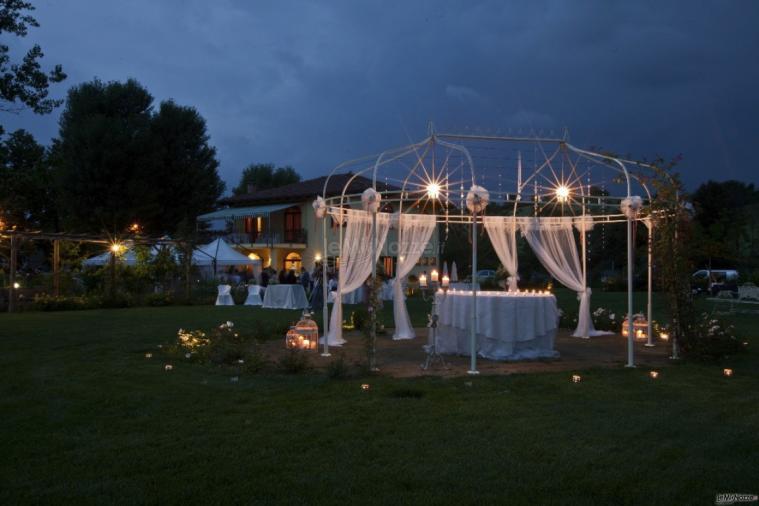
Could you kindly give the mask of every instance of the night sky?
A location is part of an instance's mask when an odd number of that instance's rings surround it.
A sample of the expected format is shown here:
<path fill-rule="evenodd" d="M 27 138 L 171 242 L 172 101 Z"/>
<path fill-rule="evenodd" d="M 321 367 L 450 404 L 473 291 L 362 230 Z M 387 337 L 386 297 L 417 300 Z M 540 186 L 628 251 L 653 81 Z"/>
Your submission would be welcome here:
<path fill-rule="evenodd" d="M 305 177 L 320 176 L 340 161 L 424 138 L 431 120 L 439 131 L 494 134 L 539 132 L 559 136 L 567 126 L 571 142 L 580 147 L 598 147 L 639 158 L 684 156 L 680 169 L 690 189 L 706 179 L 737 179 L 759 183 L 754 154 L 759 145 L 759 2 L 748 0 L 702 2 L 460 1 L 311 2 L 199 0 L 61 1 L 33 0 L 41 27 L 11 47 L 19 50 L 37 41 L 43 47 L 46 67 L 60 62 L 70 77 L 50 94 L 62 98 L 69 86 L 97 77 L 105 81 L 137 78 L 158 101 L 171 98 L 181 104 L 195 106 L 207 121 L 212 144 L 217 148 L 221 175 L 230 186 L 236 184 L 243 166 L 255 161 L 293 166 Z M 3 114 L 5 129 L 27 128 L 45 145 L 57 134 L 59 111 L 49 116 Z"/>

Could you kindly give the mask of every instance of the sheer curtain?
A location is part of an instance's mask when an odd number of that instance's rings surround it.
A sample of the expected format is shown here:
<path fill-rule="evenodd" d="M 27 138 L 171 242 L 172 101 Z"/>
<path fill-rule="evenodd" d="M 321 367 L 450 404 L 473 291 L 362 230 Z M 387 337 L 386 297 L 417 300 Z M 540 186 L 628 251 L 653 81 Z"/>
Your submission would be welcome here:
<path fill-rule="evenodd" d="M 483 223 L 492 244 L 502 264 L 509 274 L 508 283 L 508 291 L 518 291 L 518 261 L 516 241 L 516 235 L 517 223 L 515 217 L 505 217 L 494 216 L 490 217 L 483 217 Z"/>
<path fill-rule="evenodd" d="M 586 337 L 607 334 L 607 332 L 598 331 L 594 329 L 590 313 L 590 300 L 591 290 L 587 287 L 578 253 L 573 230 L 573 218 L 555 217 L 520 219 L 520 229 L 541 263 L 552 276 L 564 285 L 577 292 L 580 302 L 577 327 L 572 336 L 577 337 Z"/>
<path fill-rule="evenodd" d="M 360 287 L 371 273 L 373 264 L 378 260 L 387 236 L 390 223 L 390 213 L 376 213 L 377 235 L 377 248 L 375 257 L 372 261 L 372 214 L 362 210 L 344 210 L 347 227 L 342 247 L 337 293 L 333 305 L 327 337 L 329 346 L 340 346 L 346 342 L 342 337 L 342 295 L 353 291 Z"/>
<path fill-rule="evenodd" d="M 411 324 L 402 291 L 402 280 L 408 275 L 423 253 L 435 228 L 436 220 L 434 215 L 409 215 L 399 214 L 398 219 L 398 233 L 399 237 L 398 258 L 395 280 L 393 286 L 394 295 L 393 307 L 395 327 L 394 340 L 411 339 L 415 337 L 414 329 Z"/>

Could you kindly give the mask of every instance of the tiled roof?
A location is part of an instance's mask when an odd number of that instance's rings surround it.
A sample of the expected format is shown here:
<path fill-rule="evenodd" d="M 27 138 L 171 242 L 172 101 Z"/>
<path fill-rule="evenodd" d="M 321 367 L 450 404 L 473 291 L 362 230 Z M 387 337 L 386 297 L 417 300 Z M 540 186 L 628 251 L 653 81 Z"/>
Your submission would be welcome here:
<path fill-rule="evenodd" d="M 300 202 L 313 199 L 324 192 L 324 186 L 327 176 L 323 176 L 318 178 L 306 180 L 275 188 L 258 191 L 248 194 L 235 195 L 222 199 L 219 203 L 233 206 L 241 206 L 276 203 Z M 330 179 L 326 197 L 340 195 L 348 181 L 354 175 L 351 173 L 333 175 Z M 346 195 L 359 193 L 372 186 L 371 179 L 361 176 L 356 176 L 346 190 Z M 377 182 L 377 190 L 382 191 L 398 189 L 390 185 Z"/>

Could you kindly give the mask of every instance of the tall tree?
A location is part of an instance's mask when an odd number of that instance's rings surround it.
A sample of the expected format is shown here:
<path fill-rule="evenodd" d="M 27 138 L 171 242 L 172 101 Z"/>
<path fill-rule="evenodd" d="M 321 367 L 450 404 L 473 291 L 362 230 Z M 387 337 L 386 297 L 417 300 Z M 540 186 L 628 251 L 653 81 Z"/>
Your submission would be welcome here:
<path fill-rule="evenodd" d="M 70 89 L 60 124 L 60 139 L 55 145 L 61 211 L 69 229 L 93 232 L 108 231 L 116 234 L 136 220 L 148 233 L 173 233 L 181 221 L 208 210 L 224 189 L 218 175 L 214 149 L 209 146 L 204 121 L 194 109 L 165 101 L 154 114 L 152 96 L 136 81 L 102 83 L 95 80 Z"/>
<path fill-rule="evenodd" d="M 12 64 L 9 45 L 0 44 L 0 98 L 4 103 L 0 105 L 0 110 L 8 112 L 17 112 L 27 107 L 37 114 L 47 114 L 60 105 L 62 100 L 48 98 L 50 84 L 62 82 L 66 77 L 61 65 L 56 65 L 47 73 L 42 70 L 40 62 L 44 55 L 40 46 L 36 44 L 25 54 L 20 62 Z M 19 0 L 0 0 L 0 35 L 7 34 L 24 37 L 28 34 L 29 27 L 38 27 L 39 23 L 28 13 L 35 8 L 30 2 Z"/>
<path fill-rule="evenodd" d="M 279 187 L 285 185 L 300 182 L 301 176 L 290 166 L 275 168 L 273 164 L 251 164 L 243 170 L 239 185 L 233 189 L 233 194 L 237 195 L 249 193 L 251 189 L 262 190 Z"/>
<path fill-rule="evenodd" d="M 222 194 L 225 186 L 217 171 L 219 164 L 216 158 L 216 151 L 209 143 L 205 121 L 194 108 L 178 105 L 171 101 L 161 102 L 158 112 L 153 118 L 151 124 L 152 151 L 153 159 L 151 164 L 163 182 L 158 188 L 160 195 L 160 202 L 168 205 L 163 205 L 160 220 L 160 224 L 171 224 L 170 228 L 159 226 L 155 229 L 165 232 L 176 232 L 179 223 L 194 223 L 197 215 L 211 210 L 218 199 Z"/>
<path fill-rule="evenodd" d="M 752 206 L 759 202 L 759 193 L 752 184 L 732 180 L 721 182 L 709 181 L 701 185 L 694 193 L 692 199 L 696 210 L 695 219 L 698 227 L 695 233 L 699 238 L 701 258 L 710 263 L 715 260 L 717 264 L 723 263 L 730 267 L 734 267 L 736 261 L 741 261 L 742 243 L 749 238 L 749 225 L 753 217 L 751 210 Z"/>
<path fill-rule="evenodd" d="M 23 130 L 19 130 L 12 133 L 0 143 L 0 218 L 7 227 L 16 226 L 22 228 L 49 228 L 54 226 L 55 218 L 55 211 L 49 167 L 45 148 L 37 142 L 31 134 Z"/>

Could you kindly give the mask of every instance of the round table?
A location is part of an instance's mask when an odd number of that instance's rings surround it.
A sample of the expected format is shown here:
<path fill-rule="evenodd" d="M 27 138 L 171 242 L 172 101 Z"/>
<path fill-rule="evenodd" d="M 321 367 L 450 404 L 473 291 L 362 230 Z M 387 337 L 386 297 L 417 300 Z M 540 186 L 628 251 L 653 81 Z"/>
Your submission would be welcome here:
<path fill-rule="evenodd" d="M 559 315 L 555 297 L 550 294 L 532 294 L 521 292 L 477 291 L 477 325 L 476 336 L 478 356 L 496 360 L 515 360 L 558 357 L 558 353 L 554 349 L 554 340 L 558 324 Z M 469 355 L 471 318 L 473 307 L 473 295 L 471 291 L 449 290 L 447 294 L 440 291 L 436 294 L 438 319 L 437 338 L 437 349 L 439 353 L 465 355 Z"/>
<path fill-rule="evenodd" d="M 309 306 L 303 286 L 299 284 L 277 284 L 275 285 L 267 285 L 263 300 L 262 308 L 291 309 L 303 309 Z"/>

